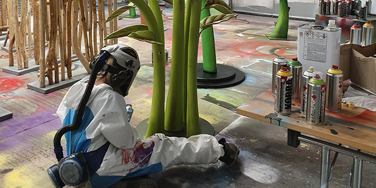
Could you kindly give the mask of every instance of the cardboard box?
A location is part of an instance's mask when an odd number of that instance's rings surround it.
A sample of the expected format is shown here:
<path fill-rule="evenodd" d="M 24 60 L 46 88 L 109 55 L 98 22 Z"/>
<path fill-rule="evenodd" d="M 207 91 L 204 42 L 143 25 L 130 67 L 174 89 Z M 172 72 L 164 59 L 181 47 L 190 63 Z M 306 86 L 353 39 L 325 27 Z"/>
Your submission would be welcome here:
<path fill-rule="evenodd" d="M 343 72 L 344 76 L 344 80 L 349 79 L 354 83 L 359 86 L 371 91 L 371 92 L 376 93 L 376 59 L 374 56 L 376 53 L 376 43 L 369 46 L 363 47 L 359 45 L 349 44 L 341 45 L 340 56 L 340 62 L 339 67 Z"/>

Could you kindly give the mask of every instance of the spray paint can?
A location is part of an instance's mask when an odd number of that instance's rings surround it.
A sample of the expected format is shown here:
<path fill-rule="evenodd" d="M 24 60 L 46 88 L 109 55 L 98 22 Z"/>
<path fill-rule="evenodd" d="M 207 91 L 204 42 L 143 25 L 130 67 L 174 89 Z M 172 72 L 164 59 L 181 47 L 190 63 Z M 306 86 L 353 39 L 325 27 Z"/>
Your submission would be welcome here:
<path fill-rule="evenodd" d="M 369 22 L 371 21 L 367 21 L 363 26 L 362 41 L 362 45 L 364 46 L 371 45 L 373 42 L 373 38 L 374 26 Z"/>
<path fill-rule="evenodd" d="M 367 0 L 366 2 L 367 12 L 371 12 L 372 1 L 371 0 Z"/>
<path fill-rule="evenodd" d="M 361 33 L 362 29 L 361 28 L 358 24 L 359 23 L 355 23 L 351 28 L 350 35 L 350 43 L 353 44 L 359 44 L 360 46 L 361 42 Z"/>
<path fill-rule="evenodd" d="M 347 9 L 346 12 L 346 16 L 347 16 L 351 15 L 352 9 L 352 1 L 351 0 L 347 0 L 346 2 L 347 6 L 346 5 Z"/>
<path fill-rule="evenodd" d="M 324 0 L 319 0 L 319 14 L 323 14 L 322 9 L 323 4 Z"/>
<path fill-rule="evenodd" d="M 341 1 L 338 3 L 338 7 L 337 16 L 339 17 L 343 17 L 344 15 L 343 6 L 344 8 L 344 3 L 345 2 Z"/>
<path fill-rule="evenodd" d="M 326 76 L 326 109 L 329 111 L 335 112 L 339 112 L 341 110 L 342 94 L 343 74 L 341 70 L 339 70 L 337 65 L 333 65 L 331 69 L 328 69 Z"/>
<path fill-rule="evenodd" d="M 322 15 L 326 15 L 326 2 L 327 1 L 323 0 L 321 2 L 321 13 Z"/>
<path fill-rule="evenodd" d="M 330 15 L 331 13 L 330 14 L 331 5 L 331 1 L 329 0 L 325 0 L 326 2 L 325 6 L 326 4 L 325 10 L 326 8 L 326 13 L 325 11 L 326 15 Z"/>
<path fill-rule="evenodd" d="M 284 66 L 282 66 L 280 70 L 276 73 L 276 86 L 275 84 L 276 89 L 276 93 L 274 103 L 274 108 L 275 112 L 281 115 L 287 115 L 291 114 L 291 110 L 292 84 L 292 75 L 288 68 Z"/>
<path fill-rule="evenodd" d="M 168 59 L 169 57 L 168 52 L 169 51 L 165 50 L 165 65 L 168 65 Z"/>
<path fill-rule="evenodd" d="M 309 67 L 309 69 L 303 73 L 302 81 L 301 94 L 301 113 L 302 113 L 306 112 L 307 104 L 307 100 L 308 84 L 310 79 L 313 78 L 314 74 L 314 70 L 313 67 Z"/>
<path fill-rule="evenodd" d="M 127 113 L 128 119 L 128 123 L 130 121 L 133 114 L 133 110 L 132 105 L 127 103 L 126 106 Z"/>
<path fill-rule="evenodd" d="M 338 0 L 335 0 L 331 3 L 333 4 L 332 8 L 333 6 L 332 10 L 332 14 L 337 15 L 338 13 L 338 2 L 339 4 Z"/>
<path fill-rule="evenodd" d="M 321 72 L 316 72 L 313 78 L 310 79 L 308 88 L 307 101 L 306 121 L 310 124 L 315 125 L 323 124 L 325 121 L 325 86 L 326 88 L 325 82 L 321 77 Z"/>
<path fill-rule="evenodd" d="M 300 102 L 301 91 L 301 87 L 302 69 L 302 65 L 298 60 L 297 58 L 293 58 L 288 64 L 289 64 L 290 70 L 292 74 L 293 78 L 292 81 L 293 79 L 292 85 L 293 83 L 292 90 L 292 101 L 296 102 Z"/>
<path fill-rule="evenodd" d="M 276 82 L 276 73 L 280 70 L 282 66 L 286 66 L 288 62 L 287 61 L 284 57 L 278 57 L 273 60 L 272 75 L 272 94 L 275 95 L 276 93 L 276 86 L 275 88 Z"/>

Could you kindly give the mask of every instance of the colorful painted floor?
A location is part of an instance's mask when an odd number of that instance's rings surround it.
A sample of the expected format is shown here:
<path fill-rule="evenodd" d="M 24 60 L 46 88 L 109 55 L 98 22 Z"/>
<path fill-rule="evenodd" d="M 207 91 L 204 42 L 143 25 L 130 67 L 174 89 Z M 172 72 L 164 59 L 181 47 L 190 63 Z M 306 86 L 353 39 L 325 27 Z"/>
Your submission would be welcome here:
<path fill-rule="evenodd" d="M 296 56 L 296 39 L 297 27 L 306 22 L 290 20 L 289 41 L 270 41 L 264 36 L 272 31 L 276 18 L 252 16 L 248 15 L 239 15 L 238 19 L 214 26 L 217 58 L 219 64 L 226 64 L 236 67 L 246 74 L 246 79 L 241 85 L 224 89 L 198 89 L 199 105 L 200 116 L 212 124 L 218 137 L 224 137 L 238 145 L 241 150 L 240 155 L 241 165 L 234 169 L 230 169 L 220 163 L 210 165 L 186 166 L 178 166 L 170 168 L 158 174 L 151 175 L 150 178 L 163 188 L 184 187 L 254 187 L 261 188 L 266 187 L 287 188 L 319 187 L 320 155 L 319 148 L 313 145 L 303 144 L 297 148 L 293 148 L 286 145 L 287 130 L 282 128 L 256 121 L 236 114 L 235 109 L 248 100 L 262 93 L 271 86 L 271 61 L 278 55 L 290 58 Z M 57 129 L 61 127 L 61 123 L 56 114 L 56 110 L 68 88 L 63 89 L 49 94 L 41 94 L 27 89 L 26 84 L 37 80 L 37 72 L 30 73 L 22 76 L 15 76 L 0 71 L 0 107 L 13 112 L 13 118 L 0 123 L 0 187 L 13 188 L 52 187 L 45 171 L 56 162 L 53 152 L 52 143 L 53 137 Z M 124 43 L 135 48 L 141 57 L 142 65 L 135 82 L 126 101 L 134 106 L 135 111 L 131 123 L 135 127 L 141 121 L 149 117 L 150 110 L 152 89 L 153 67 L 151 63 L 151 45 L 131 39 L 119 39 L 119 43 Z M 330 186 L 334 188 L 347 188 L 348 176 L 351 166 L 352 158 L 343 155 L 339 155 Z M 376 164 L 364 163 L 363 187 L 376 187 Z M 172 9 L 165 9 L 164 15 L 166 45 L 167 50 L 171 53 L 172 23 Z M 119 29 L 125 26 L 141 23 L 139 19 L 123 19 L 119 21 Z M 0 50 L 0 67 L 8 66 L 8 54 Z M 166 70 L 166 92 L 168 89 L 168 72 L 171 66 L 167 65 Z M 198 61 L 202 61 L 202 53 L 200 52 Z M 117 187 L 130 187 L 124 186 L 117 185 Z"/>

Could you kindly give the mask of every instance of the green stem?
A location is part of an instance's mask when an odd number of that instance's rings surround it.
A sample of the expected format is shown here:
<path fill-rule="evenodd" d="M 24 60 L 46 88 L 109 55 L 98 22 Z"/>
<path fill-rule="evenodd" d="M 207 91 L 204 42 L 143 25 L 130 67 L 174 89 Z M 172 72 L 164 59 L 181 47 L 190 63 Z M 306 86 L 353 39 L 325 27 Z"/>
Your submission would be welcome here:
<path fill-rule="evenodd" d="M 149 6 L 153 13 L 157 24 L 158 26 L 160 38 L 163 42 L 164 45 L 164 31 L 163 20 L 161 10 L 159 5 L 159 1 L 157 0 L 149 0 L 148 2 Z M 164 50 L 163 51 L 164 53 Z"/>
<path fill-rule="evenodd" d="M 270 35 L 270 37 L 275 38 L 287 38 L 288 34 L 289 17 L 288 2 L 287 0 L 280 0 L 279 9 L 279 13 L 277 21 L 275 27 Z"/>
<path fill-rule="evenodd" d="M 164 123 L 164 110 L 165 88 L 165 76 L 164 53 L 164 46 L 160 45 L 153 44 L 152 47 L 153 53 L 154 71 L 153 88 L 152 103 L 148 129 L 145 135 L 145 139 L 146 138 L 156 133 L 164 131 L 163 127 Z M 159 27 L 153 13 L 147 4 L 142 0 L 131 0 L 139 9 L 142 13 L 148 26 L 149 30 L 153 32 L 156 36 L 157 41 L 164 44 L 164 40 L 161 39 L 161 35 L 159 31 Z"/>
<path fill-rule="evenodd" d="M 202 45 L 203 65 L 203 70 L 206 72 L 210 72 L 214 73 L 217 72 L 216 65 L 216 54 L 215 49 L 214 36 L 213 27 L 211 26 L 203 31 L 202 30 L 201 37 Z M 202 0 L 202 4 L 201 8 L 203 9 L 201 12 L 201 16 L 200 18 L 201 20 L 211 15 L 209 9 L 204 8 L 206 3 L 206 0 Z"/>
<path fill-rule="evenodd" d="M 165 131 L 177 132 L 183 130 L 184 107 L 184 103 L 182 86 L 183 80 L 183 71 L 182 65 L 184 61 L 182 53 L 184 53 L 184 0 L 173 0 L 173 10 L 174 14 L 173 19 L 173 29 L 172 34 L 173 38 L 172 43 L 172 58 L 170 74 L 169 89 L 166 106 L 165 119 Z"/>
<path fill-rule="evenodd" d="M 193 135 L 200 134 L 201 132 L 199 121 L 198 105 L 197 94 L 197 58 L 198 50 L 199 34 L 199 30 L 200 14 L 199 14 L 201 6 L 201 2 L 196 0 L 187 0 L 191 2 L 191 15 L 189 32 L 188 53 L 187 55 L 188 59 L 187 82 L 187 129 L 186 136 L 189 137 Z"/>
<path fill-rule="evenodd" d="M 182 65 L 183 72 L 183 95 L 184 105 L 183 122 L 186 123 L 187 109 L 187 67 L 188 57 L 187 59 L 188 49 L 189 33 L 190 19 L 191 11 L 190 13 L 191 7 L 191 1 L 187 1 L 186 3 L 185 12 L 184 31 L 184 45 L 185 47 L 183 51 L 183 67 Z"/>

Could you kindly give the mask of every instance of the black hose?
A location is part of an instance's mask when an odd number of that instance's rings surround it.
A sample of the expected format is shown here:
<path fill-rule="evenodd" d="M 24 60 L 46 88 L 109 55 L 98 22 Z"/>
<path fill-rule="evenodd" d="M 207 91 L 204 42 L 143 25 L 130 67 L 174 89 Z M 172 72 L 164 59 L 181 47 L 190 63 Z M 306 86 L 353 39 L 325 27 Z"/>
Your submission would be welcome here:
<path fill-rule="evenodd" d="M 59 129 L 56 134 L 55 133 L 53 144 L 54 142 L 54 150 L 57 160 L 60 161 L 63 157 L 63 150 L 61 146 L 61 139 L 64 134 L 70 131 L 76 130 L 80 127 L 84 110 L 89 99 L 98 73 L 102 68 L 105 64 L 106 60 L 110 57 L 110 53 L 106 51 L 105 51 L 94 61 L 96 61 L 93 69 L 90 75 L 89 81 L 87 87 L 86 87 L 84 95 L 81 100 L 77 111 L 76 112 L 74 122 Z"/>

